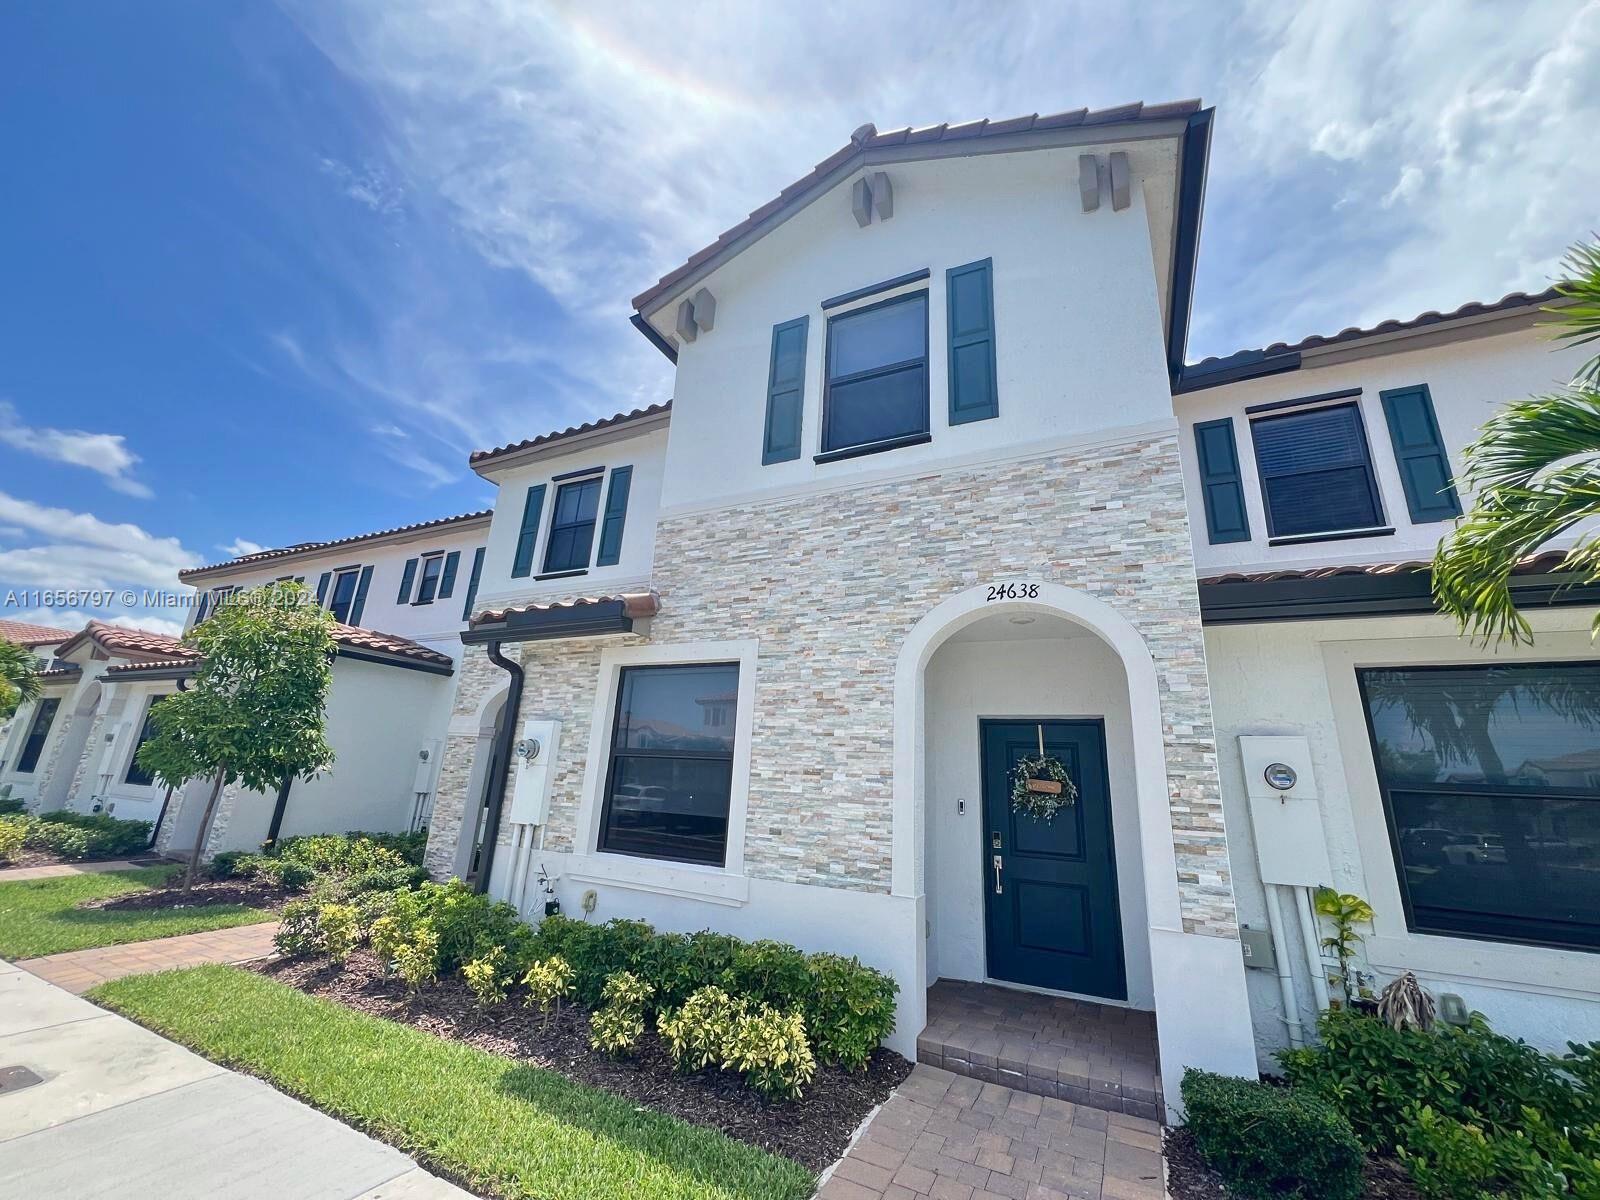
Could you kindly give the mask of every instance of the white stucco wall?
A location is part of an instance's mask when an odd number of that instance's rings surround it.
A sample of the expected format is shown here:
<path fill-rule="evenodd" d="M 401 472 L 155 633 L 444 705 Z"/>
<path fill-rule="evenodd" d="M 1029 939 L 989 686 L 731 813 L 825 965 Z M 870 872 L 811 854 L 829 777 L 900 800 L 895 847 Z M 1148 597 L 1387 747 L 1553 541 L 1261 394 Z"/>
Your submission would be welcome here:
<path fill-rule="evenodd" d="M 479 610 L 545 598 L 610 594 L 649 586 L 668 432 L 662 425 L 637 435 L 579 439 L 582 444 L 485 472 L 498 489 L 494 517 L 487 536 L 487 553 L 476 606 Z M 590 566 L 584 574 L 540 582 L 534 578 L 542 569 L 557 487 L 553 478 L 571 471 L 603 466 L 608 470 L 599 501 L 602 520 L 612 468 L 632 465 L 633 469 L 619 563 L 610 567 Z M 542 483 L 546 485 L 532 572 L 524 578 L 511 577 L 528 488 Z M 590 562 L 597 554 L 601 528 L 597 522 Z"/>
<path fill-rule="evenodd" d="M 1415 343 L 1401 342 L 1397 351 L 1179 395 L 1173 401 L 1182 428 L 1181 445 L 1197 569 L 1201 576 L 1235 570 L 1290 569 L 1326 564 L 1428 559 L 1451 523 L 1412 524 L 1380 395 L 1384 390 L 1419 384 L 1428 385 L 1442 436 L 1460 489 L 1461 452 L 1491 415 L 1511 402 L 1548 391 L 1569 379 L 1587 355 L 1583 348 L 1554 347 L 1542 329 L 1526 329 L 1407 350 Z M 1395 529 L 1393 535 L 1271 547 L 1246 408 L 1254 405 L 1349 389 L 1362 388 L 1358 400 L 1382 500 L 1384 523 Z M 1208 542 L 1195 453 L 1194 423 L 1232 417 L 1251 532 L 1250 541 L 1213 545 Z M 1470 495 L 1462 491 L 1463 508 L 1470 506 Z"/>
<path fill-rule="evenodd" d="M 489 521 L 485 519 L 368 543 L 359 543 L 209 575 L 197 584 L 205 591 L 224 586 L 255 587 L 285 576 L 304 577 L 304 586 L 315 594 L 321 573 L 371 565 L 374 569 L 359 624 L 364 627 L 403 636 L 457 659 L 461 648 L 458 634 L 466 625 L 463 614 L 475 548 L 484 544 Z M 406 561 L 432 552 L 460 552 L 458 571 L 451 596 L 425 604 L 397 602 Z M 413 580 L 411 594 L 416 595 L 417 579 Z M 186 614 L 192 624 L 193 612 Z"/>
<path fill-rule="evenodd" d="M 1499 1030 L 1549 1050 L 1564 1050 L 1566 1042 L 1600 1039 L 1600 954 L 1411 933 L 1407 930 L 1367 732 L 1355 681 L 1356 667 L 1522 660 L 1596 659 L 1585 608 L 1532 613 L 1537 644 L 1488 654 L 1459 638 L 1445 618 L 1422 616 L 1207 627 L 1206 640 L 1235 891 L 1241 921 L 1258 929 L 1268 925 L 1247 806 L 1238 739 L 1240 734 L 1289 734 L 1307 737 L 1319 788 L 1322 823 L 1334 878 L 1326 882 L 1369 899 L 1378 917 L 1366 934 L 1365 959 L 1381 984 L 1410 968 L 1433 993 L 1456 992 Z M 1258 1048 L 1265 1066 L 1286 1038 L 1276 977 L 1271 972 L 1247 971 Z M 1305 1020 L 1315 1014 L 1303 949 L 1291 912 L 1287 945 L 1276 948 L 1280 958 L 1289 954 L 1298 976 L 1298 1002 Z"/>
<path fill-rule="evenodd" d="M 927 840 L 925 882 L 929 923 L 927 978 L 986 979 L 983 888 L 980 718 L 1100 718 L 1104 720 L 1129 1007 L 1154 1008 L 1133 760 L 1134 750 L 1125 674 L 1116 653 L 1093 635 L 1059 636 L 1071 628 L 1066 622 L 1040 617 L 1026 639 L 986 640 L 1019 629 L 998 618 L 973 627 L 972 639 L 948 642 L 935 653 L 926 670 Z M 959 800 L 966 800 L 966 813 L 957 812 Z"/>
<path fill-rule="evenodd" d="M 847 180 L 703 280 L 717 299 L 716 327 L 680 349 L 674 394 L 673 429 L 662 503 L 667 512 L 722 503 L 757 492 L 818 489 L 890 470 L 913 469 L 967 455 L 989 457 L 1115 427 L 1171 421 L 1157 267 L 1153 255 L 1151 206 L 1171 204 L 1171 143 L 1128 145 L 1136 183 L 1130 208 L 1083 213 L 1076 186 L 1079 147 L 891 165 L 895 215 L 861 229 L 852 217 Z M 820 447 L 826 325 L 822 300 L 928 267 L 928 296 L 931 443 L 825 464 L 812 462 Z M 952 427 L 948 424 L 946 269 L 992 258 L 999 417 Z M 761 465 L 772 326 L 810 315 L 807 340 L 801 454 L 794 462 Z"/>

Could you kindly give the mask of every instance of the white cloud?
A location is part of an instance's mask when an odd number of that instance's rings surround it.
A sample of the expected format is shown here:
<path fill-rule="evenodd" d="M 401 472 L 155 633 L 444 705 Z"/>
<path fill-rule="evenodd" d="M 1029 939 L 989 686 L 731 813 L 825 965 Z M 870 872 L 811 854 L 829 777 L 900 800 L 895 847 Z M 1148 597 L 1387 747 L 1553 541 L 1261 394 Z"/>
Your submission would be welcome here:
<path fill-rule="evenodd" d="M 257 554 L 269 548 L 244 538 L 235 537 L 231 542 L 219 547 L 228 555 L 234 558 Z"/>
<path fill-rule="evenodd" d="M 77 631 L 93 619 L 104 623 L 177 637 L 183 633 L 184 620 L 144 614 L 127 614 L 111 615 L 79 609 L 62 609 L 36 608 L 21 612 L 8 619 Z"/>
<path fill-rule="evenodd" d="M 30 426 L 23 423 L 14 405 L 0 400 L 0 441 L 16 449 L 46 460 L 86 468 L 102 476 L 109 487 L 124 494 L 147 499 L 153 494 L 148 486 L 129 475 L 140 459 L 127 448 L 124 436 L 120 435 Z"/>

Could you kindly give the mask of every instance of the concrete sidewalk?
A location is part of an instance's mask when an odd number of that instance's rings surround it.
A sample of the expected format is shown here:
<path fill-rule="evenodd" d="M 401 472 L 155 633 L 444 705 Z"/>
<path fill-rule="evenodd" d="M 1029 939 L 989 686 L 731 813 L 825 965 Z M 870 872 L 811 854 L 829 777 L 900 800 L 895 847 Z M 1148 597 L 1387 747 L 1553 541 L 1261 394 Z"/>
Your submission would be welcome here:
<path fill-rule="evenodd" d="M 83 874 L 95 874 L 133 870 L 151 866 L 170 865 L 155 857 L 136 860 L 115 860 L 57 864 L 29 867 L 13 867 L 0 869 L 0 883 L 18 882 Z"/>
<path fill-rule="evenodd" d="M 248 1077 L 233 1073 L 4 961 L 0 966 L 0 1194 L 76 1200 L 211 1200 L 225 1196 L 232 1200 L 470 1200 L 469 1194 L 421 1170 L 412 1159 Z M 43 1080 L 30 1086 L 16 1087 L 17 1067 Z"/>

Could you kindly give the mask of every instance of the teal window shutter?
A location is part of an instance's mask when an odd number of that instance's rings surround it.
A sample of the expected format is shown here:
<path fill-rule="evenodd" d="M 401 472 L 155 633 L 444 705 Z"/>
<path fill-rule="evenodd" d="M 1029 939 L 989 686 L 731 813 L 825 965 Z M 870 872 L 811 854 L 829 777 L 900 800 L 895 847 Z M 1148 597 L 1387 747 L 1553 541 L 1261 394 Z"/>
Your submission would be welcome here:
<path fill-rule="evenodd" d="M 809 317 L 803 317 L 774 326 L 772 335 L 762 465 L 798 459 L 801 447 L 805 362 Z"/>
<path fill-rule="evenodd" d="M 946 276 L 946 297 L 948 332 L 949 424 L 954 425 L 992 418 L 998 415 L 997 377 L 992 284 L 992 260 L 986 260 L 948 269 Z"/>
<path fill-rule="evenodd" d="M 450 551 L 445 558 L 437 594 L 439 599 L 448 598 L 452 595 L 454 584 L 459 569 L 460 551 Z"/>
<path fill-rule="evenodd" d="M 606 500 L 596 566 L 614 565 L 619 562 L 627 507 L 631 485 L 632 466 L 622 466 L 614 469 L 611 473 Z"/>
<path fill-rule="evenodd" d="M 361 569 L 356 592 L 350 613 L 349 624 L 359 627 L 373 571 L 373 567 L 369 565 Z"/>
<path fill-rule="evenodd" d="M 316 591 L 316 599 L 319 607 L 324 606 L 327 592 L 331 579 L 332 571 L 324 572 L 320 575 Z"/>
<path fill-rule="evenodd" d="M 211 596 L 211 592 L 208 591 L 199 593 L 199 600 L 196 618 L 194 623 L 196 626 L 203 622 L 206 618 L 210 604 Z"/>
<path fill-rule="evenodd" d="M 1196 423 L 1194 431 L 1202 494 L 1209 542 L 1217 544 L 1251 540 L 1232 418 Z"/>
<path fill-rule="evenodd" d="M 546 485 L 540 484 L 528 488 L 511 574 L 514 579 L 531 575 Z"/>
<path fill-rule="evenodd" d="M 1421 384 L 1409 387 L 1387 390 L 1380 393 L 1411 520 L 1419 524 L 1451 519 L 1462 513 L 1428 387 Z"/>
<path fill-rule="evenodd" d="M 414 557 L 407 560 L 404 565 L 403 574 L 396 603 L 405 604 L 409 602 L 419 558 Z"/>
<path fill-rule="evenodd" d="M 477 547 L 474 553 L 462 615 L 463 620 L 470 619 L 479 585 L 485 553 L 485 547 Z"/>

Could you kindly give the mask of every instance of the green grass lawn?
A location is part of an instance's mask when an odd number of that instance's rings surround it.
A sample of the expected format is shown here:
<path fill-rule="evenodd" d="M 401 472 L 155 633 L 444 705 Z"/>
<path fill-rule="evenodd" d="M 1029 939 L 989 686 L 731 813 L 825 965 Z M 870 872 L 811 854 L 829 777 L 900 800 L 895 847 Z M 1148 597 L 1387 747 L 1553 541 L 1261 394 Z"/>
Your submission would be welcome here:
<path fill-rule="evenodd" d="M 489 1194 L 545 1200 L 660 1200 L 691 1197 L 736 1200 L 804 1200 L 815 1185 L 811 1173 L 796 1163 L 563 1077 L 311 996 L 248 971 L 219 965 L 119 979 L 94 989 L 90 998 L 174 1039 L 215 1061 L 248 1071 Z"/>
<path fill-rule="evenodd" d="M 110 911 L 77 909 L 83 901 L 151 887 L 163 881 L 176 867 L 152 867 L 112 873 L 74 875 L 0 884 L 0 958 L 20 959 L 73 950 L 151 940 L 169 936 L 226 928 L 274 919 L 273 913 L 240 905 L 220 905 L 194 909 Z"/>

